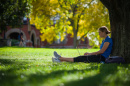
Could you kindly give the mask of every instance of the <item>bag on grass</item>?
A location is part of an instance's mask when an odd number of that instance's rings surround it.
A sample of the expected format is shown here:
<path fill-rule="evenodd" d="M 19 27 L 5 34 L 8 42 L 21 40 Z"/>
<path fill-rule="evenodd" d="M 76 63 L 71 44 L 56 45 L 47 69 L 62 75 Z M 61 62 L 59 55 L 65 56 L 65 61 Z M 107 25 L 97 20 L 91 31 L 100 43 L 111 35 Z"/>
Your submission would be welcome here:
<path fill-rule="evenodd" d="M 123 57 L 119 56 L 111 56 L 113 57 L 108 57 L 105 61 L 105 63 L 125 63 L 125 61 Z"/>

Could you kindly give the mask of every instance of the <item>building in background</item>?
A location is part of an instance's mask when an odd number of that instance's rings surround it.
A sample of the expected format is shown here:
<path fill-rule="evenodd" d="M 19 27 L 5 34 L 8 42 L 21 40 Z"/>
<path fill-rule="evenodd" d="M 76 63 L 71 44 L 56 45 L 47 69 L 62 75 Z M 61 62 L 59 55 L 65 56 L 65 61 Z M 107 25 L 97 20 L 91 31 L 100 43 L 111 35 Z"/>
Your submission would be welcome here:
<path fill-rule="evenodd" d="M 24 18 L 23 20 L 23 24 L 21 28 L 12 28 L 9 26 L 7 26 L 7 31 L 2 33 L 1 35 L 3 39 L 4 38 L 8 40 L 11 39 L 11 40 L 13 44 L 11 45 L 16 46 L 20 45 L 19 44 L 19 42 L 18 37 L 20 33 L 23 33 L 24 42 L 22 43 L 24 43 L 24 47 L 43 47 L 40 37 L 40 31 L 36 29 L 35 25 L 30 25 L 29 20 L 30 19 Z M 15 43 L 13 43 L 14 41 L 15 39 Z"/>
<path fill-rule="evenodd" d="M 66 36 L 64 40 L 64 41 L 61 42 L 59 38 L 56 42 L 55 40 L 52 44 L 47 43 L 47 41 L 44 41 L 43 43 L 44 47 L 58 48 L 73 48 L 73 39 L 70 34 L 66 34 Z M 87 37 L 83 39 L 85 40 L 84 41 L 80 41 L 77 47 L 80 48 L 91 48 L 90 44 L 89 46 L 89 41 Z"/>
<path fill-rule="evenodd" d="M 19 42 L 18 37 L 20 33 L 23 33 L 24 43 L 24 47 L 46 47 L 50 48 L 48 47 L 53 48 L 73 48 L 73 39 L 70 34 L 67 34 L 66 32 L 65 40 L 61 42 L 59 38 L 56 42 L 55 40 L 52 44 L 50 44 L 46 41 L 42 42 L 40 36 L 41 35 L 39 30 L 37 29 L 36 29 L 35 25 L 30 25 L 29 21 L 30 20 L 24 17 L 23 22 L 23 24 L 21 28 L 12 28 L 9 26 L 7 26 L 7 31 L 2 33 L 1 36 L 0 41 L 2 38 L 5 38 L 7 41 L 7 45 L 18 46 L 19 44 Z M 87 37 L 83 39 L 85 40 L 84 41 L 80 41 L 78 46 L 76 47 L 85 48 L 91 48 L 90 44 L 89 46 L 89 41 Z M 11 39 L 11 45 L 10 43 L 9 39 L 10 41 Z M 1 41 L 0 45 L 2 43 L 1 40 L 0 43 Z M 55 20 L 54 23 L 56 23 L 55 21 L 57 20 Z"/>

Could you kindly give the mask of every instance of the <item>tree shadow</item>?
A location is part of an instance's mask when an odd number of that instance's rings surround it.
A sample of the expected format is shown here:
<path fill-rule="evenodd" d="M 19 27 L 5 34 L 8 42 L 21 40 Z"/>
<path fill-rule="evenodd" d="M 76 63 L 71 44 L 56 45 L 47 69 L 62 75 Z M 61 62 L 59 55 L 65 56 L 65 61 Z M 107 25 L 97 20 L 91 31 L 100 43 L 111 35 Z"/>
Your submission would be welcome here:
<path fill-rule="evenodd" d="M 25 61 L 17 62 L 15 60 L 11 61 L 7 59 L 0 59 L 0 61 L 2 65 L 5 65 L 10 64 L 8 65 L 22 64 L 17 67 L 13 67 L 8 69 L 9 70 L 0 70 L 0 86 L 23 86 L 27 85 L 31 86 L 34 85 L 32 86 L 37 86 L 41 85 L 40 86 L 47 81 L 51 79 L 52 80 L 54 80 L 58 78 L 59 80 L 62 76 L 66 76 L 64 75 L 67 71 L 67 74 L 72 74 L 77 72 L 81 72 L 84 73 L 84 71 L 89 71 L 89 72 L 100 69 L 100 73 L 96 75 L 88 77 L 86 77 L 81 80 L 79 79 L 74 81 L 66 82 L 65 81 L 64 86 L 88 86 L 86 85 L 93 86 L 97 86 L 104 82 L 105 77 L 109 75 L 109 74 L 113 74 L 117 72 L 117 66 L 120 66 L 117 64 L 103 64 L 99 67 L 97 64 L 96 66 L 92 64 L 88 65 L 92 68 L 87 68 L 87 67 L 84 69 L 76 69 L 76 68 L 69 70 L 56 70 L 56 71 L 54 70 L 49 73 L 44 73 L 43 74 L 44 70 L 40 71 L 36 71 L 36 73 L 31 73 L 27 75 L 27 74 L 22 73 L 18 75 L 17 75 L 16 71 L 22 68 L 29 68 L 29 66 L 25 66 L 27 67 L 23 66 L 29 63 Z M 45 66 L 38 66 L 37 69 L 43 67 Z M 125 67 L 128 67 L 128 65 L 125 65 Z M 126 86 L 127 84 L 128 83 L 130 82 L 126 82 Z"/>
<path fill-rule="evenodd" d="M 87 86 L 85 85 L 95 86 L 100 85 L 101 81 L 102 83 L 104 79 L 108 74 L 114 74 L 117 70 L 117 65 L 110 65 L 112 66 L 111 69 L 109 64 L 105 64 L 107 65 L 101 65 L 100 68 L 100 73 L 94 76 L 92 76 L 87 78 L 81 79 L 83 80 L 79 80 L 68 82 L 67 82 L 63 85 L 68 86 Z M 90 71 L 94 70 L 93 71 L 98 69 L 100 67 L 96 66 L 95 66 L 91 64 L 90 66 L 92 67 L 88 69 L 87 68 L 85 69 L 79 69 L 81 70 L 77 69 L 69 70 L 64 70 L 52 71 L 51 73 L 43 74 L 39 72 L 38 72 L 35 74 L 33 74 L 29 75 L 27 81 L 30 83 L 35 81 L 35 84 L 40 84 L 45 82 L 49 79 L 55 80 L 54 79 L 58 78 L 60 79 L 63 75 L 64 77 L 64 73 L 67 72 L 68 74 L 72 74 L 77 72 L 84 73 L 84 71 Z"/>
<path fill-rule="evenodd" d="M 15 62 L 10 61 L 12 60 L 6 59 L 0 59 L 0 65 L 13 64 Z"/>
<path fill-rule="evenodd" d="M 15 61 L 15 59 L 10 59 L 12 60 L 8 59 L 0 59 L 0 86 L 11 86 L 9 85 L 14 86 L 19 86 L 20 83 L 18 79 L 19 79 L 19 76 L 18 76 L 16 71 L 22 69 L 29 68 L 29 66 L 25 66 L 24 64 L 28 64 L 28 62 L 24 61 Z M 9 66 L 12 65 L 14 66 Z"/>
<path fill-rule="evenodd" d="M 86 70 L 88 71 L 95 70 L 99 67 L 96 66 L 93 66 L 89 69 L 84 69 L 80 70 L 76 69 L 68 70 L 59 70 L 55 71 L 55 70 L 49 73 L 41 73 L 44 71 L 38 72 L 40 71 L 36 71 L 36 73 L 33 73 L 32 75 L 32 73 L 28 75 L 24 74 L 25 73 L 21 74 L 21 75 L 16 73 L 16 71 L 22 68 L 29 68 L 27 67 L 29 66 L 25 67 L 24 64 L 29 64 L 26 62 L 22 61 L 19 63 L 15 62 L 15 60 L 13 61 L 11 61 L 7 59 L 0 59 L 0 61 L 2 64 L 3 65 L 13 65 L 22 64 L 20 67 L 20 65 L 17 67 L 12 67 L 6 70 L 0 70 L 0 84 L 1 84 L 0 86 L 9 86 L 11 83 L 11 86 L 18 86 L 16 85 L 21 86 L 23 86 L 28 84 L 29 85 L 36 85 L 38 86 L 38 84 L 40 85 L 44 83 L 49 79 L 62 78 L 60 77 L 65 75 L 64 74 L 66 71 L 68 74 L 72 73 L 72 74 L 76 72 L 84 72 Z M 25 77 L 26 77 L 26 79 L 21 79 Z M 38 68 L 41 66 L 37 67 Z"/>
<path fill-rule="evenodd" d="M 65 85 L 63 86 L 97 86 L 101 85 L 104 86 L 101 84 L 105 84 L 106 85 L 110 83 L 108 82 L 104 82 L 105 78 L 109 75 L 113 75 L 113 74 L 117 73 L 118 69 L 117 71 L 117 67 L 119 66 L 119 64 L 104 64 L 100 66 L 100 73 L 94 76 L 83 78 L 85 79 L 72 81 L 65 83 Z M 121 84 L 119 85 L 124 84 L 126 85 L 124 86 L 128 86 L 130 83 L 130 82 L 126 81 L 128 82 L 123 83 L 125 82 L 118 83 L 120 82 L 114 83 L 113 82 L 113 86 L 119 86 L 116 84 Z M 121 65 L 123 67 L 128 67 L 128 64 L 124 64 L 126 65 Z"/>

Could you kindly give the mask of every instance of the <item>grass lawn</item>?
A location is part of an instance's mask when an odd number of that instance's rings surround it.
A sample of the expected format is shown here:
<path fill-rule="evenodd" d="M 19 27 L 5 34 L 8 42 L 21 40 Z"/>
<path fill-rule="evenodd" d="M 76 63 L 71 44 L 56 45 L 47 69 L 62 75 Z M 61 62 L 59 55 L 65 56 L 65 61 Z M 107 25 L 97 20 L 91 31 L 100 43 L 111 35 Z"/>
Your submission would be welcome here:
<path fill-rule="evenodd" d="M 52 63 L 52 61 L 51 59 L 53 55 L 53 51 L 56 51 L 63 56 L 68 57 L 74 57 L 79 55 L 77 50 L 75 49 L 58 49 L 38 48 L 28 48 L 8 47 L 3 47 L 1 48 L 0 49 L 0 86 L 129 86 L 130 84 L 130 64 L 110 64 L 90 63 L 71 63 L 67 62 L 57 63 Z M 79 49 L 79 51 L 83 56 L 83 53 L 96 51 L 99 49 Z"/>

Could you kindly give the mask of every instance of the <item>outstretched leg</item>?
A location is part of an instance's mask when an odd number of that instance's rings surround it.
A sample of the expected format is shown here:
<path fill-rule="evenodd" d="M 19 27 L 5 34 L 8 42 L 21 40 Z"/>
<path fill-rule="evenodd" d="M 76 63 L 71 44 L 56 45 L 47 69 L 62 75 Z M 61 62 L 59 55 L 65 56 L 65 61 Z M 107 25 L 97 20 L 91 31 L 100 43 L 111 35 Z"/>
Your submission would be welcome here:
<path fill-rule="evenodd" d="M 20 40 L 19 46 L 22 46 L 20 45 L 22 44 Z"/>
<path fill-rule="evenodd" d="M 70 58 L 60 57 L 59 60 L 62 61 L 70 62 L 74 62 L 74 58 Z"/>

